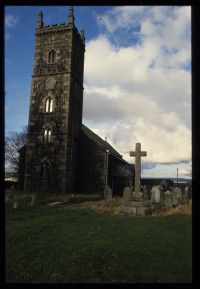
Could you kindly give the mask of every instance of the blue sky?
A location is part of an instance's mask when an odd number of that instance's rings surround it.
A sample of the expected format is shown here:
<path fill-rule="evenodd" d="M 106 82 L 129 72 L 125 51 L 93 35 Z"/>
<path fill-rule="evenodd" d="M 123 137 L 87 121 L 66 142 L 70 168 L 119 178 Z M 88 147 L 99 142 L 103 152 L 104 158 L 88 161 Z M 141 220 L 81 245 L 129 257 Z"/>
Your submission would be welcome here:
<path fill-rule="evenodd" d="M 37 15 L 39 11 L 43 11 L 44 17 L 44 24 L 49 25 L 59 23 L 63 23 L 67 21 L 68 10 L 68 6 L 15 6 L 11 7 L 7 6 L 5 9 L 5 77 L 6 97 L 5 101 L 6 105 L 6 132 L 11 131 L 20 131 L 22 126 L 26 125 L 28 121 L 29 99 L 31 84 L 31 77 L 33 65 L 34 47 L 35 36 L 34 36 L 37 19 Z M 95 13 L 105 12 L 110 7 L 99 7 L 95 9 L 92 7 L 74 7 L 74 12 L 76 16 L 76 24 L 77 28 L 85 27 L 87 41 L 93 38 L 97 35 L 99 29 L 98 24 L 94 21 Z"/>
<path fill-rule="evenodd" d="M 147 157 L 143 159 L 142 168 L 142 176 L 175 177 L 177 166 L 181 177 L 185 177 L 191 166 L 191 8 L 187 6 L 129 6 L 74 6 L 75 24 L 79 30 L 83 27 L 85 31 L 86 45 L 84 77 L 84 93 L 83 122 L 96 133 L 104 138 L 120 152 L 127 161 L 134 162 L 129 156 L 129 151 L 134 150 L 136 142 L 142 142 L 142 149 L 147 151 Z M 10 131 L 20 131 L 22 126 L 27 125 L 31 85 L 31 77 L 33 66 L 34 45 L 35 39 L 34 35 L 38 12 L 43 11 L 45 25 L 57 24 L 67 22 L 68 6 L 6 6 L 5 11 L 5 89 L 6 93 L 5 104 L 5 125 L 6 133 Z"/>

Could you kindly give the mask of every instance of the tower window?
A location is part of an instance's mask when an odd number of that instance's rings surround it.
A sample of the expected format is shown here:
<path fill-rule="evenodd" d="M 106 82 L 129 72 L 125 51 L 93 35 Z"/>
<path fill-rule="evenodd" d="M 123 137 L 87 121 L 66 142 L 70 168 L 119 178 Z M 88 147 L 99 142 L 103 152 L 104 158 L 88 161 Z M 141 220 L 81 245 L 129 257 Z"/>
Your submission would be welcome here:
<path fill-rule="evenodd" d="M 48 161 L 46 159 L 41 165 L 41 177 L 43 177 L 48 178 L 50 175 L 50 166 Z"/>
<path fill-rule="evenodd" d="M 43 135 L 43 142 L 46 143 L 50 142 L 51 140 L 51 136 L 52 134 L 50 129 L 45 129 Z"/>
<path fill-rule="evenodd" d="M 45 112 L 52 112 L 53 110 L 53 99 L 49 97 L 50 98 L 47 98 L 45 106 Z"/>
<path fill-rule="evenodd" d="M 54 63 L 55 61 L 55 57 L 56 55 L 55 50 L 51 50 L 49 53 L 48 60 L 49 63 Z"/>

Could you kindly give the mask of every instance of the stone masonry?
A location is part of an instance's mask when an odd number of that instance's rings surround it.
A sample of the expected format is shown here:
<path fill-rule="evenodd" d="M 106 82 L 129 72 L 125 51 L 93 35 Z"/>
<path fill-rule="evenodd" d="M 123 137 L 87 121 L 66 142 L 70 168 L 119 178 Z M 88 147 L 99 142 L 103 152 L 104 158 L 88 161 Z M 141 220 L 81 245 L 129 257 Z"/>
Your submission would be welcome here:
<path fill-rule="evenodd" d="M 79 32 L 74 25 L 73 7 L 69 8 L 68 23 L 59 25 L 44 26 L 42 12 L 39 13 L 35 36 L 36 36 L 35 46 L 34 63 L 30 101 L 30 105 L 28 129 L 28 142 L 26 151 L 25 190 L 30 191 L 39 191 L 58 192 L 63 193 L 72 191 L 75 181 L 75 171 L 77 160 L 77 147 L 80 136 L 80 132 L 82 123 L 83 83 L 84 52 L 85 48 L 83 31 Z"/>

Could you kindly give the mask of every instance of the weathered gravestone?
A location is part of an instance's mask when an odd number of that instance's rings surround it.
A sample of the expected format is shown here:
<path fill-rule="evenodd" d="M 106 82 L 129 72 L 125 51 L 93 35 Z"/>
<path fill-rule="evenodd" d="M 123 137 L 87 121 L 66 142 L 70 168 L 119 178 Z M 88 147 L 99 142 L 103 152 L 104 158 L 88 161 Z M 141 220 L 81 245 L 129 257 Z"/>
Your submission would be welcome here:
<path fill-rule="evenodd" d="M 104 199 L 107 200 L 111 200 L 112 198 L 112 191 L 108 185 L 104 190 Z"/>
<path fill-rule="evenodd" d="M 159 185 L 159 186 L 161 190 L 161 191 L 165 192 L 163 191 L 171 190 L 174 186 L 174 182 L 170 179 L 165 179 L 163 180 L 162 180 L 160 184 Z"/>
<path fill-rule="evenodd" d="M 143 188 L 143 198 L 145 201 L 148 200 L 148 194 L 147 185 L 144 185 Z"/>
<path fill-rule="evenodd" d="M 153 186 L 151 190 L 151 202 L 159 203 L 161 199 L 161 191 L 159 186 Z"/>
<path fill-rule="evenodd" d="M 184 198 L 185 196 L 185 200 L 188 200 L 192 198 L 192 186 L 191 185 L 187 185 L 185 188 L 184 196 L 185 194 Z"/>
<path fill-rule="evenodd" d="M 31 196 L 31 204 L 29 205 L 34 206 L 36 201 L 36 196 L 37 195 L 33 194 Z"/>
<path fill-rule="evenodd" d="M 129 187 L 125 187 L 123 193 L 123 201 L 125 202 L 131 200 L 132 194 L 131 193 L 131 189 Z"/>
<path fill-rule="evenodd" d="M 174 187 L 174 189 L 173 187 L 171 191 L 172 195 L 172 206 L 177 207 L 181 200 L 181 189 L 177 187 Z"/>
<path fill-rule="evenodd" d="M 179 187 L 175 187 L 172 189 L 172 193 L 173 191 L 176 195 L 179 202 L 182 200 L 182 193 L 180 188 Z"/>
<path fill-rule="evenodd" d="M 172 206 L 172 194 L 168 189 L 165 193 L 164 191 L 164 203 L 166 208 L 171 208 Z"/>

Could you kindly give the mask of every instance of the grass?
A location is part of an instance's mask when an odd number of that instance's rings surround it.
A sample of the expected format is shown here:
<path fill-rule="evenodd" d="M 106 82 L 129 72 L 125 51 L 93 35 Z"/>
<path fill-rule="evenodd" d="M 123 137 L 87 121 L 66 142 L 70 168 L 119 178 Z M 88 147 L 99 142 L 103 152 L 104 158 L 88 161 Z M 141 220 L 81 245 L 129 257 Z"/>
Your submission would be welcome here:
<path fill-rule="evenodd" d="M 102 199 L 102 195 L 100 194 L 60 194 L 40 193 L 33 193 L 29 194 L 22 192 L 24 191 L 16 190 L 6 190 L 5 194 L 5 198 L 7 203 L 13 203 L 11 204 L 17 203 L 17 207 L 24 207 L 38 205 L 45 204 L 49 202 L 61 201 L 69 203 L 77 203 L 85 201 L 93 201 Z"/>
<path fill-rule="evenodd" d="M 148 283 L 186 283 L 191 282 L 192 261 L 191 244 L 191 215 L 177 215 L 150 217 L 115 216 L 95 211 L 89 208 L 76 208 L 72 206 L 60 207 L 51 207 L 41 206 L 13 209 L 11 205 L 7 203 L 6 210 L 6 282 L 25 283 Z"/>

